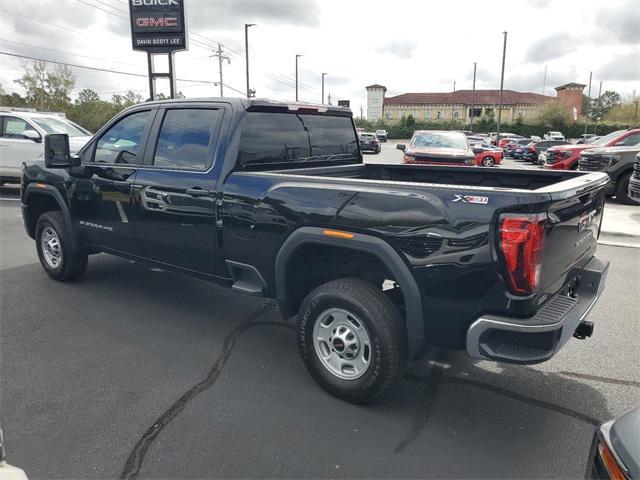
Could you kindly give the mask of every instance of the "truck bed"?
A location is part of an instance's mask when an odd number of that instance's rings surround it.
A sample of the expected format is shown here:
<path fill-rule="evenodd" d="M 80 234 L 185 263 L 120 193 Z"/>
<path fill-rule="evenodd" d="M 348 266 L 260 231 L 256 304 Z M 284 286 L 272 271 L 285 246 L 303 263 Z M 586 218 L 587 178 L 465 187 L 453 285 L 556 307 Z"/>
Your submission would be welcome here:
<path fill-rule="evenodd" d="M 465 167 L 389 164 L 353 164 L 348 165 L 308 168 L 298 168 L 269 172 L 278 174 L 343 178 L 379 181 L 427 184 L 433 186 L 444 186 L 457 188 L 464 187 L 483 189 L 497 189 L 522 193 L 526 191 L 540 193 L 554 193 L 553 198 L 558 199 L 563 196 L 574 195 L 582 188 L 590 189 L 606 183 L 608 176 L 601 174 L 593 175 L 594 172 L 510 169 L 500 168 Z"/>

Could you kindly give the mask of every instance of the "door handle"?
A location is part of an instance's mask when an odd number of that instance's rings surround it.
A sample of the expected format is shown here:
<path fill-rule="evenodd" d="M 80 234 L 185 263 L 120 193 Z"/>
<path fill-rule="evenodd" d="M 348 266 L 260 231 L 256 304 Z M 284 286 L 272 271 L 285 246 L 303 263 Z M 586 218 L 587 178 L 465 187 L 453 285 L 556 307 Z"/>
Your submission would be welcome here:
<path fill-rule="evenodd" d="M 186 190 L 186 193 L 191 196 L 196 197 L 208 196 L 209 192 L 199 187 L 193 187 L 195 188 L 190 188 Z"/>

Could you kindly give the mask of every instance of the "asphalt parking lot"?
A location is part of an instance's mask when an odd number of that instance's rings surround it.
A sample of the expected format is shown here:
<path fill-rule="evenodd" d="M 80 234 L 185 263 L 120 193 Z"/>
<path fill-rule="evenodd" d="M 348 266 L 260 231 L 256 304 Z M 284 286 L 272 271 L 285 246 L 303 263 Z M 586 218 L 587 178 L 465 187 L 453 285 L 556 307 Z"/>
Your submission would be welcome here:
<path fill-rule="evenodd" d="M 612 262 L 606 292 L 591 316 L 596 325 L 594 336 L 586 341 L 572 340 L 554 359 L 538 366 L 517 366 L 472 360 L 463 353 L 433 349 L 412 364 L 392 395 L 371 406 L 353 406 L 329 396 L 314 383 L 298 358 L 292 322 L 282 321 L 273 302 L 234 293 L 205 282 L 101 254 L 91 257 L 87 275 L 73 285 L 52 282 L 39 266 L 33 242 L 23 231 L 16 189 L 4 188 L 0 197 L 1 366 L 2 422 L 10 462 L 23 468 L 30 478 L 244 478 L 248 477 L 307 478 L 416 478 L 574 478 L 583 476 L 594 425 L 640 404 L 639 296 L 640 249 L 600 245 L 598 255 Z M 388 142 L 379 156 L 367 155 L 366 161 L 397 161 L 399 152 Z"/>

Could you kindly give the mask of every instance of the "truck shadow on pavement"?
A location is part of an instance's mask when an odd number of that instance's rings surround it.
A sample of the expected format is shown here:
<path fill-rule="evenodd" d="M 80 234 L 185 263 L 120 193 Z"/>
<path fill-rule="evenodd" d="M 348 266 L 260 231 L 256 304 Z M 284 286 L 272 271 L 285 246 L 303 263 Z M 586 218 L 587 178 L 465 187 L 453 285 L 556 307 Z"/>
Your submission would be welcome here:
<path fill-rule="evenodd" d="M 50 337 L 74 335 L 77 325 L 93 333 L 97 328 L 113 335 L 114 349 L 125 349 L 141 363 L 131 364 L 131 356 L 100 368 L 117 377 L 131 376 L 132 371 L 162 355 L 191 356 L 204 367 L 183 377 L 170 376 L 165 382 L 174 382 L 170 394 L 160 398 L 177 400 L 147 408 L 136 425 L 149 422 L 138 438 L 118 442 L 132 445 L 119 478 L 127 479 L 142 476 L 217 476 L 356 477 L 549 477 L 549 471 L 539 469 L 541 455 L 567 463 L 550 474 L 555 477 L 582 475 L 593 425 L 610 417 L 606 398 L 585 380 L 523 366 L 503 365 L 469 359 L 464 353 L 435 349 L 411 365 L 393 394 L 370 406 L 354 406 L 333 398 L 317 387 L 297 358 L 293 323 L 279 320 L 274 302 L 246 297 L 203 282 L 109 257 L 93 256 L 87 276 L 73 286 L 50 282 L 35 264 L 5 271 L 5 316 L 2 340 L 42 345 Z M 12 392 L 11 378 L 29 379 L 38 367 L 49 373 L 60 366 L 46 358 L 36 364 L 20 362 L 19 343 L 3 351 L 3 370 L 12 374 L 3 380 L 5 407 L 25 409 L 20 417 L 25 423 L 40 421 L 28 415 L 32 391 L 41 395 L 46 386 L 22 379 L 17 392 Z M 287 447 L 305 457 L 280 470 L 262 460 L 222 470 L 218 462 L 227 461 L 238 444 L 259 442 L 265 456 L 287 455 Z M 224 443 L 219 442 L 220 432 L 191 428 L 203 411 L 222 423 Z M 153 467 L 163 456 L 152 450 L 170 424 L 173 430 L 163 438 L 176 454 L 167 465 Z M 336 439 L 350 433 L 374 440 L 370 445 L 351 445 L 351 457 Z M 82 408 L 77 402 L 93 402 L 91 397 L 53 398 L 58 409 Z M 84 446 L 87 440 L 77 437 L 73 421 L 56 425 L 72 441 Z M 71 377 L 55 378 L 57 389 L 74 390 L 82 379 Z M 48 294 L 32 297 L 26 306 L 20 280 Z M 161 394 L 162 383 L 140 386 L 147 400 Z M 267 408 L 269 421 L 283 424 L 283 432 L 259 428 Z M 247 439 L 234 430 L 243 420 L 251 424 L 251 436 Z M 151 331 L 167 334 L 153 339 L 151 346 L 140 337 Z M 325 427 L 338 419 L 345 424 L 344 432 Z M 186 419 L 187 437 L 177 435 L 181 417 Z M 237 388 L 250 388 L 252 397 L 235 396 Z M 526 450 L 534 459 L 527 465 L 517 458 Z M 13 436 L 39 427 L 11 428 Z M 81 331 L 74 340 L 77 345 L 90 340 Z M 48 295 L 64 299 L 65 305 L 52 305 Z M 62 364 L 76 353 L 60 351 Z M 83 352 L 100 357 L 92 343 Z M 308 425 L 295 425 L 295 418 L 307 418 Z M 261 365 L 260 373 L 247 370 L 247 366 Z M 326 450 L 333 455 L 330 461 L 319 456 Z M 87 476 L 86 469 L 65 476 Z M 22 452 L 19 458 L 28 458 L 36 453 Z M 122 458 L 123 450 L 113 453 L 113 459 Z M 182 457 L 188 459 L 184 470 L 179 465 Z M 132 398 L 131 404 L 139 404 L 142 398 Z M 222 377 L 222 386 L 212 389 Z M 20 394 L 24 400 L 8 398 Z M 43 435 L 40 442 L 52 441 Z M 207 350 L 215 342 L 219 347 Z"/>

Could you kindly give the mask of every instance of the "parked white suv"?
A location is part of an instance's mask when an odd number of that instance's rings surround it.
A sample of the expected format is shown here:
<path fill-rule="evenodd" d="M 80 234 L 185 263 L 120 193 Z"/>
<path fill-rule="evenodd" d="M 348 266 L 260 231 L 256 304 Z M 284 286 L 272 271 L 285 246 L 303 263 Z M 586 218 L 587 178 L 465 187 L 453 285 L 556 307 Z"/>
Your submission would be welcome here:
<path fill-rule="evenodd" d="M 544 134 L 544 139 L 547 140 L 553 140 L 564 141 L 565 139 L 564 135 L 561 132 L 557 131 L 550 131 Z"/>
<path fill-rule="evenodd" d="M 22 162 L 35 160 L 44 156 L 44 137 L 51 133 L 64 133 L 69 135 L 70 148 L 71 152 L 77 152 L 91 137 L 91 133 L 59 114 L 43 112 L 27 111 L 21 111 L 13 109 L 0 109 L 0 185 L 4 183 L 19 183 Z"/>

